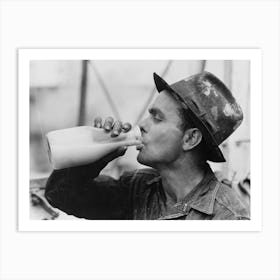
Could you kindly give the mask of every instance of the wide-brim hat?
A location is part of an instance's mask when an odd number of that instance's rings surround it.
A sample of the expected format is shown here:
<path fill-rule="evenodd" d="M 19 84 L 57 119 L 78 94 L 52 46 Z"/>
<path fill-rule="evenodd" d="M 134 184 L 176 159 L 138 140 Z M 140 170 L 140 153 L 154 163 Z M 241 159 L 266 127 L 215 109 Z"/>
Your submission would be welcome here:
<path fill-rule="evenodd" d="M 231 92 L 224 84 L 224 83 L 211 73 L 205 71 L 179 81 L 170 85 L 161 77 L 155 73 L 153 75 L 156 87 L 159 93 L 164 90 L 168 90 L 189 114 L 191 120 L 201 132 L 207 148 L 207 160 L 215 162 L 222 162 L 226 161 L 221 150 L 220 151 L 219 145 L 233 133 L 241 123 L 243 119 L 243 114 L 241 108 L 236 101 Z"/>

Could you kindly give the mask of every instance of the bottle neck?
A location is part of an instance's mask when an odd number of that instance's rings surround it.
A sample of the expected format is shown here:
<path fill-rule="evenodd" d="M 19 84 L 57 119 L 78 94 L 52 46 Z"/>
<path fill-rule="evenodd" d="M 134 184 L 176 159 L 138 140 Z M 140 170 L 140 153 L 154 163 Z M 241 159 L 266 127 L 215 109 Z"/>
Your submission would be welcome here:
<path fill-rule="evenodd" d="M 128 132 L 127 133 L 127 137 L 125 138 L 129 139 L 133 139 L 140 140 L 141 138 L 141 132 L 139 126 L 135 126 Z"/>

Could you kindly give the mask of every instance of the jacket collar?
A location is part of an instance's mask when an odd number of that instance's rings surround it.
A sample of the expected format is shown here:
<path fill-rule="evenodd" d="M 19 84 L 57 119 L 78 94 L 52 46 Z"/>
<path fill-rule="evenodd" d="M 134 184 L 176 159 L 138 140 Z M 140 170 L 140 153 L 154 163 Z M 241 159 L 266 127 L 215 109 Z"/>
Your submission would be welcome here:
<path fill-rule="evenodd" d="M 192 208 L 196 210 L 204 213 L 208 215 L 212 215 L 214 210 L 214 205 L 217 193 L 218 190 L 220 185 L 218 181 L 216 179 L 215 183 L 214 181 L 212 181 L 210 186 L 208 192 L 203 195 L 200 195 L 197 200 L 194 201 L 190 203 L 190 208 Z"/>
<path fill-rule="evenodd" d="M 189 207 L 201 212 L 202 212 L 208 215 L 212 215 L 213 213 L 215 201 L 220 184 L 219 182 L 212 171 L 210 167 L 209 166 L 206 174 L 203 180 L 194 188 L 192 192 L 193 192 L 192 198 L 190 198 L 190 202 Z"/>
<path fill-rule="evenodd" d="M 192 208 L 200 212 L 204 213 L 208 215 L 212 215 L 213 213 L 215 200 L 220 184 L 214 174 L 209 165 L 208 165 L 206 173 L 202 181 L 184 198 L 185 203 L 188 205 L 188 209 Z M 159 183 L 161 180 L 161 176 L 157 176 L 146 182 L 147 185 L 151 186 L 155 183 Z"/>

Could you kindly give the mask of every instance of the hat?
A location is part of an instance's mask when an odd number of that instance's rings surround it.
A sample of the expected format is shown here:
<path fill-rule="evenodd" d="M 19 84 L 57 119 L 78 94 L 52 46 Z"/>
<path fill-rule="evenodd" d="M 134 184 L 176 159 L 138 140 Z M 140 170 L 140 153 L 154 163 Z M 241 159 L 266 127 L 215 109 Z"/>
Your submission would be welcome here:
<path fill-rule="evenodd" d="M 207 147 L 207 160 L 215 162 L 222 162 L 226 161 L 219 147 L 219 145 L 233 133 L 241 123 L 243 119 L 243 114 L 241 109 L 229 89 L 224 84 L 224 83 L 211 73 L 204 71 L 177 82 L 170 85 L 156 73 L 153 74 L 156 87 L 158 91 L 168 90 L 182 106 L 184 108 L 189 112 L 190 118 L 201 132 Z"/>

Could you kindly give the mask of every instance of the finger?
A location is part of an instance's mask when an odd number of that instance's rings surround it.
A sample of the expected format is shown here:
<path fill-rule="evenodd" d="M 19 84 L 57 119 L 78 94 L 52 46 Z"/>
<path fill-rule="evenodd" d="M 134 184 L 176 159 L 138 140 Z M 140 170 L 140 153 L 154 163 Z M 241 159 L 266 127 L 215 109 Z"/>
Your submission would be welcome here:
<path fill-rule="evenodd" d="M 111 131 L 113 126 L 114 120 L 112 117 L 107 117 L 105 120 L 103 127 L 106 132 L 110 132 Z"/>
<path fill-rule="evenodd" d="M 132 126 L 130 123 L 124 123 L 122 126 L 122 130 L 123 132 L 127 132 L 131 130 Z"/>
<path fill-rule="evenodd" d="M 98 128 L 102 128 L 102 118 L 101 117 L 97 117 L 95 118 L 94 119 L 94 127 Z"/>
<path fill-rule="evenodd" d="M 112 137 L 116 137 L 119 136 L 122 130 L 122 122 L 118 121 L 116 121 L 113 126 L 113 127 L 111 135 Z"/>

